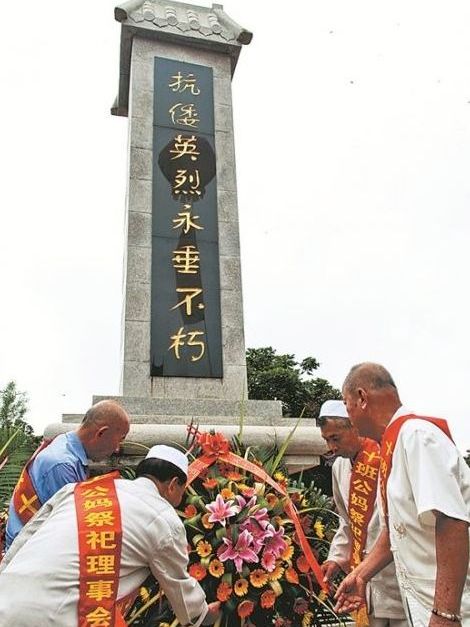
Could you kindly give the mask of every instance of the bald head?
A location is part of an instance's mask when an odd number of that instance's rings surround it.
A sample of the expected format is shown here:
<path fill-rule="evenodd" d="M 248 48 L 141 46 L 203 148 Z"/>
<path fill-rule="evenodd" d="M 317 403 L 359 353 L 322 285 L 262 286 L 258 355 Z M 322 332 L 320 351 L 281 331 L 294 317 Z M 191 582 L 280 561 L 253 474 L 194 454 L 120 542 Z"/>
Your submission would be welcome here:
<path fill-rule="evenodd" d="M 380 441 L 383 433 L 390 419 L 401 404 L 396 385 L 390 373 L 380 364 L 365 362 L 353 366 L 345 379 L 342 391 L 347 410 L 352 422 L 358 429 L 360 434 Z"/>
<path fill-rule="evenodd" d="M 126 436 L 129 430 L 130 420 L 128 415 L 124 408 L 115 401 L 111 400 L 104 400 L 95 404 L 87 411 L 79 428 L 77 434 L 82 442 L 89 458 L 95 461 L 101 461 L 110 455 L 119 451 L 120 444 Z"/>
<path fill-rule="evenodd" d="M 363 362 L 352 367 L 345 380 L 343 386 L 343 391 L 353 391 L 362 388 L 370 390 L 381 390 L 387 388 L 392 388 L 397 391 L 395 383 L 391 375 L 382 365 L 371 362 Z"/>

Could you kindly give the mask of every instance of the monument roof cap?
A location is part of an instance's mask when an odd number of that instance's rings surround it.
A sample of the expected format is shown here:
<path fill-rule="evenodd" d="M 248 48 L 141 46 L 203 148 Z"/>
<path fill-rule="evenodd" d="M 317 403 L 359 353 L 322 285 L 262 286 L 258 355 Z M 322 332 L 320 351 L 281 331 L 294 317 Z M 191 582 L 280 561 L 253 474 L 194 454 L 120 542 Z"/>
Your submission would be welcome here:
<path fill-rule="evenodd" d="M 114 11 L 116 20 L 122 24 L 120 59 L 120 74 L 118 95 L 110 113 L 114 115 L 128 116 L 130 66 L 131 62 L 132 39 L 137 34 L 150 38 L 206 49 L 230 55 L 232 76 L 236 66 L 242 45 L 251 43 L 252 33 L 239 25 L 224 12 L 222 4 L 212 4 L 212 7 L 204 7 L 171 0 L 129 0 L 116 6 Z"/>

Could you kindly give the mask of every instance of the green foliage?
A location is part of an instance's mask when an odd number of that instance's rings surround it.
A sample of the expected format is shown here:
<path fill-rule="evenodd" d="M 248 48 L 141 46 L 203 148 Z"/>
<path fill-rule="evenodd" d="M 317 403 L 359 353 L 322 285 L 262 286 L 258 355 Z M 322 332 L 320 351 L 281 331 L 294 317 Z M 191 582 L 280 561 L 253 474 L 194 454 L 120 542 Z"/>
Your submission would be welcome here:
<path fill-rule="evenodd" d="M 316 417 L 323 402 L 332 399 L 341 399 L 341 392 L 332 386 L 327 380 L 312 376 L 321 364 L 313 357 L 308 357 L 298 362 L 292 354 L 278 354 L 271 346 L 262 348 L 248 348 L 246 354 L 247 361 L 248 393 L 250 399 L 269 400 L 282 400 L 284 416 L 299 416 L 304 410 L 303 417 Z"/>
<path fill-rule="evenodd" d="M 27 409 L 27 397 L 25 393 L 17 390 L 15 382 L 11 381 L 0 392 L 0 511 L 7 509 L 14 488 L 24 465 L 37 447 L 39 438 L 34 437 L 33 429 L 24 419 Z"/>

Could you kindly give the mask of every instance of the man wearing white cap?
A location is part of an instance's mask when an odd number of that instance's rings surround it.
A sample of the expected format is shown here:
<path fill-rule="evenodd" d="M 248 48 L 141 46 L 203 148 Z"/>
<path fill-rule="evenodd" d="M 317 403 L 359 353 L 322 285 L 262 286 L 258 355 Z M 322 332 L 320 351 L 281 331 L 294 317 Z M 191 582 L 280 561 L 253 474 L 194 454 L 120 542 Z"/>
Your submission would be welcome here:
<path fill-rule="evenodd" d="M 323 403 L 317 423 L 330 450 L 337 456 L 332 468 L 333 495 L 339 517 L 339 527 L 331 543 L 328 559 L 321 565 L 326 581 L 330 582 L 341 571 L 347 572 L 356 567 L 371 548 L 380 532 L 380 524 L 377 506 L 377 486 L 380 451 L 376 442 L 359 437 L 358 431 L 352 426 L 343 401 L 331 400 Z M 393 563 L 387 569 L 371 580 L 367 593 L 367 613 L 365 608 L 355 615 L 356 623 L 373 627 L 406 627 L 406 621 Z"/>
<path fill-rule="evenodd" d="M 183 453 L 172 447 L 160 445 L 153 447 L 137 468 L 135 481 L 120 479 L 109 475 L 62 488 L 20 532 L 0 567 L 0 627 L 55 627 L 117 627 L 125 624 L 117 605 L 133 594 L 151 572 L 159 582 L 181 625 L 212 624 L 218 617 L 218 604 L 207 605 L 204 592 L 197 581 L 188 574 L 187 542 L 184 527 L 174 509 L 181 502 L 187 478 L 188 460 Z"/>

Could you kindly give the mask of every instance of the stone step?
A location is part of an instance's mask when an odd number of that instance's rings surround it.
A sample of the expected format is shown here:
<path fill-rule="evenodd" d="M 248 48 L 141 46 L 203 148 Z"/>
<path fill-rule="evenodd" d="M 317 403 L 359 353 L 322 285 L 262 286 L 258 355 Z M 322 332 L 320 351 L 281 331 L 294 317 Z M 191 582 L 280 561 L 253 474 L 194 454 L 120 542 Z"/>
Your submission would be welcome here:
<path fill-rule="evenodd" d="M 240 416 L 228 416 L 170 415 L 162 415 L 149 414 L 147 415 L 131 415 L 131 422 L 134 424 L 176 424 L 187 425 L 191 423 L 191 420 L 196 424 L 216 425 L 221 424 L 238 426 L 240 423 Z M 292 426 L 296 423 L 296 418 L 284 417 L 252 416 L 244 416 L 244 425 L 273 425 Z M 83 418 L 84 414 L 64 414 L 61 421 L 68 424 L 73 423 L 80 423 Z M 315 421 L 312 419 L 302 419 L 300 425 L 310 426 L 315 426 Z"/>
<path fill-rule="evenodd" d="M 113 396 L 93 396 L 93 403 L 108 399 L 117 401 L 132 415 L 154 415 L 183 416 L 235 416 L 240 417 L 242 414 L 246 416 L 271 417 L 282 417 L 282 401 L 247 400 L 236 401 L 217 399 L 171 399 Z"/>

